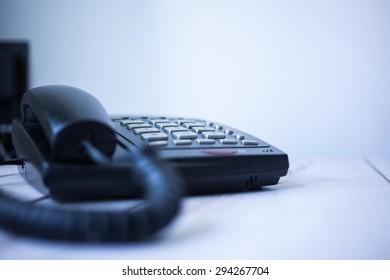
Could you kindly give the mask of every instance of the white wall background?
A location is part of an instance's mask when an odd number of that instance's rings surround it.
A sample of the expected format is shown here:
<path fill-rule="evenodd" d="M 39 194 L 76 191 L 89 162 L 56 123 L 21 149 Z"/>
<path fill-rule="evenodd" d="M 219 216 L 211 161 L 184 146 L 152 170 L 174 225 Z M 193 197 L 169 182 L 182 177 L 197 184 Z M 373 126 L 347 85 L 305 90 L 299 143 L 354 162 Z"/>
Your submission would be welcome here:
<path fill-rule="evenodd" d="M 370 155 L 390 154 L 389 96 L 390 92 L 390 1 L 372 0 L 289 1 L 243 0 L 214 0 L 204 1 L 159 0 L 153 1 L 97 0 L 0 0 L 0 40 L 25 39 L 31 43 L 31 87 L 49 84 L 66 84 L 82 88 L 98 97 L 110 113 L 164 114 L 200 117 L 222 122 L 250 132 L 292 154 L 359 154 Z"/>

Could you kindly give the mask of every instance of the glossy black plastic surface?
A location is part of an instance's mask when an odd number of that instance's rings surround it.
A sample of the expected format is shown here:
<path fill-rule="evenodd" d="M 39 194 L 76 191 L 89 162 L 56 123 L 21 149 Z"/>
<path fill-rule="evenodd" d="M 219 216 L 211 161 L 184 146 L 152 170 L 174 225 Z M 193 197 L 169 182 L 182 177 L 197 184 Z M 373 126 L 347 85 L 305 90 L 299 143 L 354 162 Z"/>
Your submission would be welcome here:
<path fill-rule="evenodd" d="M 21 105 L 22 109 L 22 121 L 26 123 L 39 123 L 49 143 L 50 148 L 54 157 L 60 160 L 66 160 L 75 162 L 86 159 L 85 155 L 81 151 L 81 141 L 86 139 L 102 151 L 108 155 L 112 155 L 116 146 L 115 135 L 112 129 L 111 122 L 105 110 L 98 100 L 90 94 L 77 88 L 55 85 L 57 86 L 49 86 L 39 87 L 26 92 L 23 96 Z"/>

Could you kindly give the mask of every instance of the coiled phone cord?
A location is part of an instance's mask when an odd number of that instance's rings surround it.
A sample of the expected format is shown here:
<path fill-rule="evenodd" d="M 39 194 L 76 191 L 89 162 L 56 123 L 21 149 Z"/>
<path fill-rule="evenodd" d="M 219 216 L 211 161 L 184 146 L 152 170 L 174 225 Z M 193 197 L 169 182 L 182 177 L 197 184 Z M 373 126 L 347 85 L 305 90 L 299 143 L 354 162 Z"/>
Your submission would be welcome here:
<path fill-rule="evenodd" d="M 138 207 L 132 208 L 126 211 L 90 211 L 58 209 L 23 203 L 11 198 L 0 191 L 0 227 L 15 233 L 25 235 L 49 239 L 86 242 L 122 242 L 139 240 L 150 236 L 165 226 L 174 218 L 178 211 L 184 188 L 183 183 L 175 171 L 164 164 L 155 156 L 154 151 L 147 149 L 140 150 L 133 148 L 130 153 L 134 162 L 131 171 L 136 173 L 144 192 L 144 202 Z M 93 161 L 103 164 L 109 160 L 98 150 L 88 143 L 84 143 L 84 147 Z"/>

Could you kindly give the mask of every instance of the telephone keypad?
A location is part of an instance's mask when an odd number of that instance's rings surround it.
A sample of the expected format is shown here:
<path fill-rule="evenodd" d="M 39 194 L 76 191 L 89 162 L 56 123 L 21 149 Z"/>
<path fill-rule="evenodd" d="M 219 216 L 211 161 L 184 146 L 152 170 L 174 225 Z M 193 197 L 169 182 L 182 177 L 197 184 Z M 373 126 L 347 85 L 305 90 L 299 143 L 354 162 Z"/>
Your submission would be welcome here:
<path fill-rule="evenodd" d="M 246 148 L 257 147 L 266 148 L 270 145 L 250 135 L 235 129 L 218 123 L 195 119 L 174 118 L 162 117 L 157 118 L 149 117 L 128 117 L 114 118 L 114 123 L 119 123 L 123 130 L 128 132 L 123 135 L 129 139 L 134 139 L 136 142 L 140 140 L 143 141 L 149 145 L 164 148 L 194 148 L 198 147 L 207 148 L 225 147 Z"/>

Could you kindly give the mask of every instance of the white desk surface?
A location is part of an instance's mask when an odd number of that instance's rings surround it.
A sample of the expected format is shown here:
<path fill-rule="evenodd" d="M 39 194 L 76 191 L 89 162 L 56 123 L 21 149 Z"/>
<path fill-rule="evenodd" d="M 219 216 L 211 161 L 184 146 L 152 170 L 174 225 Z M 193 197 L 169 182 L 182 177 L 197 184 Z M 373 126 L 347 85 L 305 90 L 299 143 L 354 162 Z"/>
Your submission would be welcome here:
<path fill-rule="evenodd" d="M 39 240 L 16 236 L 0 230 L 0 259 L 390 259 L 390 157 L 317 157 L 313 156 L 297 157 L 290 156 L 290 169 L 288 175 L 282 179 L 278 185 L 268 187 L 256 192 L 194 197 L 189 197 L 184 199 L 181 213 L 172 224 L 151 241 L 121 244 L 77 244 Z M 0 170 L 0 187 L 11 194 L 27 201 L 39 198 L 40 194 L 26 184 L 14 166 L 2 166 Z M 101 207 L 122 207 L 126 205 L 123 201 L 115 203 L 99 203 Z M 41 203 L 56 203 L 45 198 Z"/>

